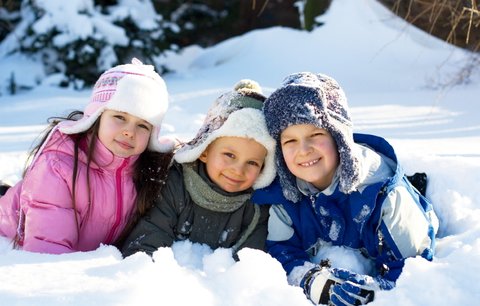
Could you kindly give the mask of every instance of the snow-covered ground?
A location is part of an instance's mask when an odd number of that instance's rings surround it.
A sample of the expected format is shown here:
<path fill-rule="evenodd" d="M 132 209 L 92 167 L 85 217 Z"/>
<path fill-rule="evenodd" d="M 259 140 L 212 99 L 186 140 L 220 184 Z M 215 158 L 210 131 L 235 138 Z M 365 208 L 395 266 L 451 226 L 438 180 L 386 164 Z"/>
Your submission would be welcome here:
<path fill-rule="evenodd" d="M 325 25 L 310 33 L 279 27 L 253 31 L 206 49 L 192 46 L 179 55 L 172 55 L 164 60 L 178 72 L 164 76 L 171 94 L 171 103 L 161 132 L 186 140 L 194 136 L 208 108 L 217 96 L 230 89 L 241 78 L 250 78 L 259 82 L 267 95 L 279 85 L 283 77 L 293 72 L 306 71 L 325 73 L 337 79 L 347 93 L 356 131 L 384 136 L 393 144 L 407 173 L 426 172 L 430 178 L 427 193 L 441 221 L 436 255 L 432 263 L 416 257 L 408 260 L 395 290 L 379 293 L 372 305 L 476 305 L 480 299 L 478 284 L 480 269 L 480 117 L 480 77 L 478 68 L 468 85 L 439 88 L 438 83 L 452 80 L 468 61 L 470 55 L 405 24 L 373 0 L 335 0 L 327 14 L 321 17 Z M 267 254 L 253 250 L 240 251 L 240 262 L 234 262 L 228 249 L 211 251 L 208 247 L 187 242 L 177 243 L 171 248 L 163 248 L 154 254 L 155 262 L 142 253 L 124 259 L 113 246 L 103 246 L 92 252 L 59 255 L 34 254 L 11 249 L 8 239 L 0 238 L 0 304 L 9 305 L 138 305 L 142 303 L 178 305 L 311 305 L 300 289 L 288 286 L 281 265 Z M 45 85 L 15 96 L 0 96 L 0 178 L 13 183 L 20 179 L 27 151 L 49 116 L 64 115 L 74 109 L 82 109 L 88 100 L 89 91 L 62 90 Z M 332 249 L 325 252 L 339 265 L 360 269 L 362 264 L 361 258 L 343 249 Z M 0 71 L 12 66 L 25 67 L 25 77 L 30 77 L 38 71 L 36 64 L 17 57 L 2 57 L 0 61 Z"/>

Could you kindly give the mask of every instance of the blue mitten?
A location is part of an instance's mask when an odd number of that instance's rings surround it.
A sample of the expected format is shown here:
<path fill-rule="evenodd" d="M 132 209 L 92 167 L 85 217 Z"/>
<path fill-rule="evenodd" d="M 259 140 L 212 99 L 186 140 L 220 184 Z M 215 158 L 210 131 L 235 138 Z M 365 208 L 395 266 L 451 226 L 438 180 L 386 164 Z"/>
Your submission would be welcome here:
<path fill-rule="evenodd" d="M 342 306 L 364 305 L 374 300 L 375 290 L 391 290 L 394 286 L 394 282 L 389 281 L 379 277 L 373 277 L 366 275 L 351 273 L 351 275 L 346 279 L 344 283 L 331 286 L 330 291 L 330 301 L 329 305 Z"/>
<path fill-rule="evenodd" d="M 363 305 L 374 300 L 374 282 L 372 277 L 351 272 L 347 270 L 339 269 L 333 269 L 332 274 L 340 276 L 346 281 L 335 285 L 330 288 L 330 304 L 337 306 L 341 306 L 346 305 L 346 306 Z"/>
<path fill-rule="evenodd" d="M 363 287 L 353 282 L 347 281 L 342 284 L 336 284 L 330 288 L 330 300 L 329 305 L 342 306 L 347 306 L 364 305 L 374 300 L 374 290 L 362 288 Z"/>
<path fill-rule="evenodd" d="M 306 273 L 301 283 L 305 293 L 315 304 L 350 305 L 362 305 L 372 301 L 374 297 L 374 290 L 381 289 L 387 290 L 393 288 L 393 282 L 389 282 L 383 279 L 381 283 L 376 279 L 366 275 L 357 274 L 344 269 L 323 267 L 317 267 Z"/>

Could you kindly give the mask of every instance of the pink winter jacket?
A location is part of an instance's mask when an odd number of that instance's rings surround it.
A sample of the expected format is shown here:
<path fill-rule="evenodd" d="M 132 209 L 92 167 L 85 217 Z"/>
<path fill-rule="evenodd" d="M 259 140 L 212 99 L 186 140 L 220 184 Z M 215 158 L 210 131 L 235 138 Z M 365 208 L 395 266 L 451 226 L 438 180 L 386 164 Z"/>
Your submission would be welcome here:
<path fill-rule="evenodd" d="M 20 234 L 20 244 L 24 250 L 38 252 L 56 254 L 78 251 L 88 251 L 96 249 L 102 244 L 109 244 L 115 241 L 125 226 L 134 209 L 136 193 L 132 178 L 133 166 L 138 157 L 120 158 L 113 155 L 101 142 L 97 140 L 95 151 L 90 167 L 90 209 L 88 204 L 89 200 L 86 175 L 87 167 L 86 142 L 80 144 L 78 170 L 76 185 L 76 209 L 72 205 L 72 181 L 74 144 L 70 136 L 55 130 L 45 146 L 29 169 L 24 179 L 11 188 L 0 200 L 0 235 L 12 238 L 18 233 Z M 74 213 L 78 216 L 79 230 L 77 228 Z"/>

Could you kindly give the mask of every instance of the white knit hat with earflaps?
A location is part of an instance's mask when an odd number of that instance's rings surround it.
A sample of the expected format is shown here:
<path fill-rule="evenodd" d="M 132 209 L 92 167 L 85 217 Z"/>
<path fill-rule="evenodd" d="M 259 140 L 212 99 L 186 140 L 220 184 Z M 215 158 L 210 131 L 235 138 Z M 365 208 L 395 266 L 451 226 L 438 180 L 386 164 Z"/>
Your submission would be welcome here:
<path fill-rule="evenodd" d="M 196 161 L 211 142 L 220 137 L 238 137 L 251 138 L 265 147 L 267 151 L 264 166 L 259 176 L 253 185 L 254 190 L 268 186 L 272 182 L 276 175 L 275 164 L 275 140 L 269 135 L 261 108 L 265 99 L 257 82 L 246 79 L 240 81 L 235 85 L 234 90 L 221 95 L 214 103 L 209 110 L 204 121 L 195 138 L 185 144 L 175 153 L 174 158 L 178 163 L 186 163 Z"/>

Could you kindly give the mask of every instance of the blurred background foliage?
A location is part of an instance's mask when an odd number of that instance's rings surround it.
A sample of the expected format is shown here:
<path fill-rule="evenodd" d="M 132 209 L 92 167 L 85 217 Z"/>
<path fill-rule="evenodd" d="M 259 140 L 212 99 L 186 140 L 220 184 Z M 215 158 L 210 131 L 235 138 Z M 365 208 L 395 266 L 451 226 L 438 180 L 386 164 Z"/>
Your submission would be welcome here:
<path fill-rule="evenodd" d="M 133 56 L 137 56 L 147 63 L 155 65 L 158 71 L 165 72 L 167 68 L 160 66 L 158 59 L 166 52 L 177 52 L 186 46 L 193 45 L 208 47 L 231 37 L 237 36 L 252 30 L 277 26 L 281 26 L 310 31 L 322 25 L 316 18 L 327 11 L 333 0 L 209 0 L 205 1 L 153 0 L 80 0 L 64 1 L 66 6 L 70 2 L 76 3 L 76 15 L 85 21 L 86 30 L 80 35 L 73 36 L 67 24 L 54 24 L 58 19 L 52 17 L 52 4 L 57 1 L 21 0 L 0 0 L 0 56 L 22 53 L 43 63 L 46 75 L 59 74 L 58 86 L 72 86 L 79 89 L 92 84 L 101 72 L 116 64 L 127 62 Z M 469 50 L 476 54 L 480 51 L 480 21 L 479 6 L 476 0 L 377 0 L 396 14 L 415 26 L 447 42 Z M 111 37 L 112 31 L 119 34 Z"/>
<path fill-rule="evenodd" d="M 477 0 L 378 0 L 396 14 L 410 23 L 431 34 L 447 42 L 466 49 L 476 52 L 480 52 L 480 7 Z"/>

